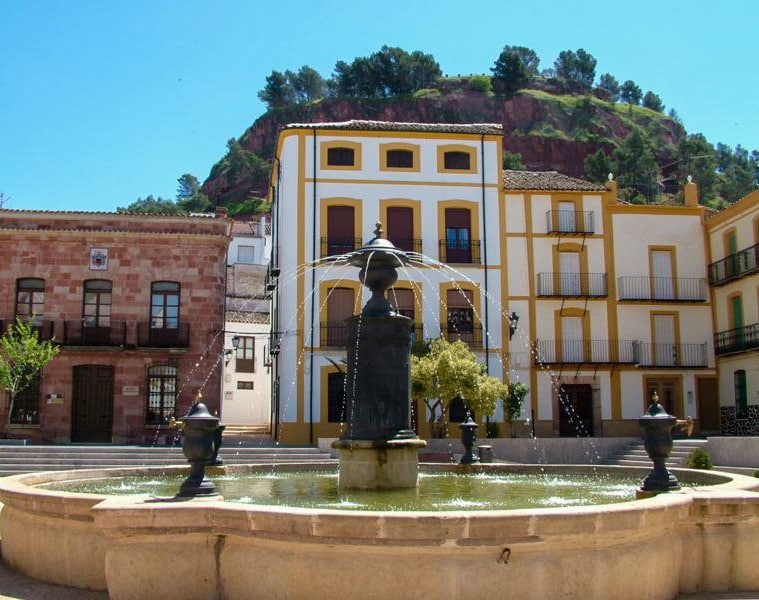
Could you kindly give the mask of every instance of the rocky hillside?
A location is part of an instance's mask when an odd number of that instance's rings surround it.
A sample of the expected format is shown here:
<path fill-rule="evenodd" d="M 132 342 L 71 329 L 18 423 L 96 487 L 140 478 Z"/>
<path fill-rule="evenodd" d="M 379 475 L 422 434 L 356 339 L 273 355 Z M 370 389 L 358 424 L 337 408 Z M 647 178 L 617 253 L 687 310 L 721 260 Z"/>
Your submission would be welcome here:
<path fill-rule="evenodd" d="M 352 99 L 329 98 L 313 103 L 269 111 L 254 122 L 239 138 L 239 143 L 252 162 L 245 169 L 235 168 L 232 151 L 215 165 L 202 190 L 217 203 L 234 205 L 253 197 L 266 197 L 268 186 L 266 159 L 271 158 L 279 129 L 284 124 L 295 122 L 326 122 L 365 119 L 403 122 L 502 123 L 504 132 L 504 150 L 520 154 L 527 170 L 555 170 L 572 176 L 583 177 L 585 157 L 601 148 L 608 153 L 637 126 L 645 130 L 654 143 L 660 165 L 669 161 L 685 132 L 681 125 L 662 114 L 642 107 L 612 103 L 596 97 L 556 94 L 540 89 L 527 89 L 507 99 L 480 92 L 458 91 L 447 93 L 431 90 L 413 97 L 382 99 Z"/>

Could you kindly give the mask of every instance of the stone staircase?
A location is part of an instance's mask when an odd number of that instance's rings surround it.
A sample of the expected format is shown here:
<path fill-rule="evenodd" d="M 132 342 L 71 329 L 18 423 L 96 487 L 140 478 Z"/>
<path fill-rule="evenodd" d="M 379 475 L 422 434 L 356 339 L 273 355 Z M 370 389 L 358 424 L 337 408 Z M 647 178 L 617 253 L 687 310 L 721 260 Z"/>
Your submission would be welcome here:
<path fill-rule="evenodd" d="M 14 445 L 1 445 L 0 450 L 0 476 L 39 471 L 66 470 L 84 468 L 99 468 L 184 465 L 188 465 L 180 447 L 159 447 L 75 445 L 38 446 Z M 312 447 L 275 446 L 269 439 L 269 445 L 253 447 L 245 445 L 238 445 L 225 438 L 220 455 L 226 465 L 264 462 L 275 464 L 299 462 L 324 462 L 333 460 L 328 453 Z"/>
<path fill-rule="evenodd" d="M 643 441 L 633 443 L 620 452 L 604 460 L 602 464 L 623 466 L 646 467 L 652 467 L 652 462 L 645 450 Z M 698 447 L 706 448 L 707 440 L 689 438 L 687 439 L 678 439 L 674 440 L 674 446 L 666 465 L 669 468 L 673 468 L 684 467 L 685 462 L 690 454 Z"/>

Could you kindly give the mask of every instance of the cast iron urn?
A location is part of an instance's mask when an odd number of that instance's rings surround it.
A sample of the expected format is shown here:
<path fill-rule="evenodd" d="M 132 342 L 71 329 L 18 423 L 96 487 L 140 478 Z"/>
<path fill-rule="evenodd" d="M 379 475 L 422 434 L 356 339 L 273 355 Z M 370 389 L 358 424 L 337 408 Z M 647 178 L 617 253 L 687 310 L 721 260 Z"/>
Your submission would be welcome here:
<path fill-rule="evenodd" d="M 480 459 L 473 454 L 473 449 L 476 439 L 476 432 L 479 426 L 471 417 L 471 413 L 467 412 L 467 417 L 464 422 L 460 424 L 462 445 L 463 443 L 465 452 L 460 461 L 460 464 L 472 464 L 478 462 Z"/>
<path fill-rule="evenodd" d="M 183 439 L 182 446 L 183 454 L 191 465 L 190 476 L 180 485 L 179 497 L 211 496 L 217 495 L 217 491 L 213 483 L 205 477 L 205 467 L 214 461 L 218 450 L 219 418 L 211 414 L 205 404 L 199 402 L 193 405 L 185 416 L 176 420 L 183 422 Z"/>
<path fill-rule="evenodd" d="M 680 489 L 679 481 L 666 469 L 666 461 L 672 451 L 673 445 L 672 430 L 677 424 L 676 417 L 668 414 L 664 408 L 659 402 L 658 394 L 654 393 L 651 403 L 646 413 L 638 419 L 639 426 L 644 429 L 644 446 L 655 467 L 644 480 L 642 484 L 642 490 L 658 492 Z"/>

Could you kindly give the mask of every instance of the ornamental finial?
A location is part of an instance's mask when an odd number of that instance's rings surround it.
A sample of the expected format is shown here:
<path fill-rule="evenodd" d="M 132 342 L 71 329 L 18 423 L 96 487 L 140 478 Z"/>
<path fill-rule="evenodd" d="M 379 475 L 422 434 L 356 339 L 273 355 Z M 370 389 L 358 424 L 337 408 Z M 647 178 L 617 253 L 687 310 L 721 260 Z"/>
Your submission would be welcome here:
<path fill-rule="evenodd" d="M 377 221 L 375 227 L 374 234 L 375 238 L 383 238 L 383 231 L 381 222 Z"/>

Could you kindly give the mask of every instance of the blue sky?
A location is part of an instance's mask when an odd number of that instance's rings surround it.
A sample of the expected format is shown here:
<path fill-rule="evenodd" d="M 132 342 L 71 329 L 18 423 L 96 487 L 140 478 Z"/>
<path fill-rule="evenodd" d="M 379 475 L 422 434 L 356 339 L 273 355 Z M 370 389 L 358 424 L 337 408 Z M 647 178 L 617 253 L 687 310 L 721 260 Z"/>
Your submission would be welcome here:
<path fill-rule="evenodd" d="M 10 199 L 4 207 L 55 210 L 115 210 L 149 194 L 175 198 L 177 177 L 188 172 L 204 180 L 232 137 L 238 137 L 265 109 L 256 96 L 271 70 L 296 69 L 307 63 L 328 78 L 337 60 L 369 55 L 384 44 L 432 53 L 446 74 L 487 73 L 504 45 L 524 45 L 537 50 L 542 68 L 551 67 L 560 50 L 584 48 L 598 59 L 597 75 L 608 71 L 621 81 L 629 79 L 660 95 L 668 110 L 674 106 L 690 132 L 703 132 L 710 141 L 759 149 L 758 84 L 754 38 L 759 6 L 754 0 L 669 0 L 629 2 L 517 2 L 513 0 L 355 2 L 283 0 L 264 3 L 247 0 L 0 0 L 0 192 Z"/>

